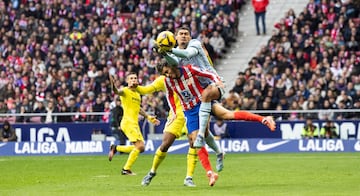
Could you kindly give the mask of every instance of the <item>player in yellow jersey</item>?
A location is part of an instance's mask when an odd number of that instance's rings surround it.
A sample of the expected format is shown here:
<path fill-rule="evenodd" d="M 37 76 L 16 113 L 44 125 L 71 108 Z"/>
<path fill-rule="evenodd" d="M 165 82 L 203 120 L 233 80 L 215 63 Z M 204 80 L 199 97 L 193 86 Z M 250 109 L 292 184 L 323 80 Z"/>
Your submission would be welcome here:
<path fill-rule="evenodd" d="M 115 86 L 115 82 L 113 76 L 109 76 L 110 78 L 111 86 L 115 93 L 119 95 L 123 106 L 124 114 L 122 120 L 120 124 L 122 130 L 129 140 L 133 145 L 128 146 L 122 145 L 111 145 L 108 157 L 110 162 L 111 161 L 116 152 L 129 153 L 128 159 L 123 168 L 122 169 L 122 175 L 136 175 L 131 171 L 131 167 L 137 159 L 138 155 L 144 151 L 144 140 L 142 134 L 140 130 L 138 119 L 139 113 L 143 116 L 150 122 L 156 125 L 159 125 L 160 121 L 153 116 L 147 114 L 141 107 L 141 99 L 140 94 L 135 90 L 138 85 L 138 79 L 136 73 L 130 73 L 126 79 L 128 86 L 123 88 L 119 89 Z"/>
<path fill-rule="evenodd" d="M 153 178 L 156 174 L 157 169 L 161 163 L 165 159 L 168 150 L 175 140 L 176 138 L 180 137 L 186 128 L 185 123 L 185 117 L 182 111 L 182 108 L 179 99 L 175 94 L 174 98 L 177 109 L 177 113 L 176 117 L 172 116 L 170 112 L 169 115 L 168 120 L 165 126 L 164 131 L 162 143 L 156 151 L 150 172 L 143 178 L 142 183 L 143 186 L 148 186 Z M 189 148 L 187 158 L 187 174 L 184 183 L 185 186 L 194 187 L 195 185 L 192 178 L 196 164 L 197 160 L 197 153 L 195 148 Z M 141 95 L 154 93 L 160 91 L 165 91 L 165 85 L 164 81 L 165 77 L 164 76 L 160 76 L 149 85 L 145 86 L 137 86 L 137 90 Z M 187 133 L 187 129 L 185 132 Z"/>

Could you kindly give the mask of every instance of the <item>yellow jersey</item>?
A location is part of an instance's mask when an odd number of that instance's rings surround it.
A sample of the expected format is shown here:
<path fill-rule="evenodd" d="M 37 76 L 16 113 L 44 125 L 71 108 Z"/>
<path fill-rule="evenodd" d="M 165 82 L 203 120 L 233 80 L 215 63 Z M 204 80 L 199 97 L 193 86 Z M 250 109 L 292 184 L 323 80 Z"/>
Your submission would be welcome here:
<path fill-rule="evenodd" d="M 165 81 L 165 76 L 162 75 L 155 79 L 150 85 L 144 86 L 139 86 L 137 87 L 137 91 L 142 95 L 149 94 L 160 91 L 166 92 Z M 184 114 L 182 108 L 180 100 L 176 94 L 174 92 L 174 98 L 176 109 L 177 118 L 184 118 Z M 169 113 L 169 117 L 171 117 L 172 113 L 170 111 Z"/>
<path fill-rule="evenodd" d="M 122 89 L 122 93 L 119 93 L 120 98 L 122 105 L 124 113 L 123 112 L 123 117 L 121 123 L 128 124 L 134 124 L 138 125 L 138 117 L 140 112 L 141 102 L 141 98 L 139 92 L 135 91 L 137 90 L 132 90 L 127 87 L 125 87 Z"/>

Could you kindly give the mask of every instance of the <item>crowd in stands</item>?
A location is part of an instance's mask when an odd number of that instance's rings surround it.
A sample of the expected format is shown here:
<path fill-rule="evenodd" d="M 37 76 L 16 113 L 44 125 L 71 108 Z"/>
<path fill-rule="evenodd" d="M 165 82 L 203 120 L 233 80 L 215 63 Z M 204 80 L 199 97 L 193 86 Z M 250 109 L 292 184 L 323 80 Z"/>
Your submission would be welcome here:
<path fill-rule="evenodd" d="M 152 52 L 153 42 L 158 33 L 164 30 L 174 31 L 178 27 L 185 25 L 191 27 L 192 38 L 201 40 L 215 62 L 224 55 L 232 43 L 236 41 L 240 9 L 245 1 L 213 0 L 196 1 L 174 0 L 140 0 L 136 1 L 114 0 L 45 0 L 0 0 L 0 113 L 47 113 L 36 119 L 27 116 L 15 118 L 17 122 L 38 121 L 48 123 L 54 122 L 93 121 L 108 122 L 113 95 L 109 86 L 108 74 L 114 74 L 121 85 L 125 85 L 124 76 L 130 72 L 136 72 L 142 85 L 148 84 L 156 78 L 155 66 L 160 58 Z M 270 39 L 249 62 L 246 70 L 240 73 L 228 97 L 223 100 L 224 106 L 230 109 L 257 110 L 278 110 L 353 109 L 360 109 L 360 32 L 359 5 L 355 0 L 310 0 L 298 16 L 291 8 L 286 12 L 284 17 L 277 23 Z M 308 118 L 327 119 L 341 119 L 360 118 L 360 113 L 337 113 L 324 111 L 319 113 L 307 113 L 295 112 L 288 114 L 273 114 L 279 119 L 295 120 Z M 166 118 L 168 106 L 163 92 L 143 97 L 142 104 L 145 109 L 161 118 Z M 55 117 L 52 113 L 74 111 L 77 115 Z M 89 116 L 85 112 L 107 112 L 101 116 Z"/>
<path fill-rule="evenodd" d="M 225 106 L 231 109 L 256 110 L 276 110 L 280 111 L 291 110 L 293 113 L 273 114 L 279 119 L 297 120 L 309 118 L 313 119 L 328 120 L 360 118 L 360 112 L 331 112 L 327 109 L 360 109 L 360 7 L 358 1 L 346 0 L 310 0 L 298 16 L 292 9 L 286 11 L 285 15 L 278 23 L 274 24 L 275 29 L 266 45 L 262 47 L 252 59 L 248 62 L 248 66 L 244 72 L 240 72 L 232 89 L 229 96 L 223 102 Z M 319 110 L 325 110 L 320 113 L 303 112 L 295 112 L 301 110 Z"/>
<path fill-rule="evenodd" d="M 136 72 L 142 85 L 150 83 L 156 76 L 155 65 L 161 59 L 152 52 L 154 38 L 163 30 L 169 30 L 174 32 L 177 27 L 184 25 L 190 26 L 193 38 L 201 40 L 214 60 L 222 57 L 237 35 L 238 13 L 244 1 L 212 0 L 195 1 L 173 0 L 62 0 L 0 0 L 0 113 L 16 114 L 37 113 L 47 113 L 39 118 L 24 116 L 16 118 L 16 122 L 30 122 L 34 121 L 48 123 L 56 122 L 91 121 L 99 121 L 108 122 L 113 95 L 110 88 L 108 74 L 114 74 L 120 84 L 125 85 L 124 78 L 129 72 Z M 151 111 L 159 117 L 166 117 L 167 104 L 163 92 L 155 95 L 143 97 L 143 106 L 147 111 Z M 55 116 L 51 114 L 59 112 L 74 112 L 78 114 L 70 116 Z M 102 116 L 89 116 L 85 112 L 107 112 Z"/>

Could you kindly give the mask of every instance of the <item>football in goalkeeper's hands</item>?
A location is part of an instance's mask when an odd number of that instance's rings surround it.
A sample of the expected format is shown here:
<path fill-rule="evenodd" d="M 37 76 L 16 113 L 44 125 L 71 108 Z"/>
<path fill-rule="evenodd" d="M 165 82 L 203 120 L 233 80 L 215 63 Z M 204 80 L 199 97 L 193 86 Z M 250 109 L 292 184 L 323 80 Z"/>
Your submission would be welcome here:
<path fill-rule="evenodd" d="M 161 31 L 157 37 L 156 42 L 156 43 L 159 47 L 164 49 L 168 51 L 172 49 L 176 44 L 176 41 L 173 33 L 169 31 L 162 31 L 162 33 Z"/>

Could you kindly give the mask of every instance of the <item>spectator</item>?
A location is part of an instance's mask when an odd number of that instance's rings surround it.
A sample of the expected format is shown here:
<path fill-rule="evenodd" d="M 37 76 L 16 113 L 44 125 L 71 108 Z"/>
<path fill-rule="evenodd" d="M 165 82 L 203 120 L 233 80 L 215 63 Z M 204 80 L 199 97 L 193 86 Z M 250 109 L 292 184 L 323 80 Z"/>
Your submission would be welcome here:
<path fill-rule="evenodd" d="M 216 119 L 216 120 L 213 126 L 214 135 L 219 137 L 222 138 L 230 138 L 229 131 L 228 133 L 227 123 L 220 119 Z"/>
<path fill-rule="evenodd" d="M 330 121 L 326 121 L 326 124 L 321 128 L 320 133 L 321 138 L 330 139 L 334 139 L 339 138 L 338 134 L 336 130 L 336 128 L 334 124 L 334 122 Z"/>
<path fill-rule="evenodd" d="M 59 112 L 57 107 L 55 105 L 53 101 L 49 101 L 47 104 L 46 111 L 45 121 L 43 122 L 48 123 L 56 123 L 57 121 L 57 116 L 55 115 L 53 115 L 53 113 L 57 113 Z"/>
<path fill-rule="evenodd" d="M 6 142 L 17 141 L 17 138 L 14 128 L 13 129 L 9 122 L 10 121 L 5 120 L 3 124 L 3 126 L 4 127 L 0 128 L 0 141 L 2 142 Z"/>
<path fill-rule="evenodd" d="M 2 113 L 8 113 L 8 109 L 7 104 L 5 104 L 3 99 L 0 99 L 0 113 L 4 114 Z"/>
<path fill-rule="evenodd" d="M 88 92 L 95 92 L 94 98 L 100 97 L 103 104 L 110 99 L 109 80 L 105 78 L 111 69 L 119 76 L 123 76 L 130 71 L 135 71 L 142 75 L 142 84 L 150 83 L 155 77 L 154 65 L 160 58 L 151 51 L 154 39 L 159 32 L 166 29 L 172 30 L 185 24 L 192 27 L 195 34 L 203 34 L 208 40 L 215 30 L 225 37 L 225 45 L 229 46 L 234 41 L 233 36 L 237 31 L 238 9 L 244 1 L 234 1 L 230 3 L 226 1 L 202 1 L 191 6 L 185 1 L 179 1 L 175 7 L 172 1 L 140 1 L 127 1 L 126 5 L 121 1 L 98 1 L 94 3 L 84 4 L 79 1 L 74 2 L 44 1 L 16 1 L 18 6 L 10 6 L 2 10 L 3 18 L 0 22 L 0 62 L 2 69 L 0 75 L 0 90 L 3 100 L 7 105 L 9 97 L 15 100 L 18 94 L 26 97 L 26 91 L 30 94 L 39 102 L 46 102 L 51 98 L 57 98 L 61 96 L 65 99 L 66 107 L 73 111 L 83 104 L 90 105 L 84 102 Z M 156 104 L 150 103 L 160 108 L 166 107 L 166 103 L 159 99 L 153 99 Z M 44 107 L 37 108 L 37 102 L 33 109 L 39 109 L 35 112 L 43 112 Z M 71 98 L 76 100 L 75 104 L 70 106 Z M 166 117 L 166 112 L 160 111 L 161 117 Z M 206 17 L 201 25 L 201 15 Z M 43 116 L 42 121 L 46 122 L 46 116 Z M 213 52 L 208 43 L 209 52 Z M 23 102 L 23 96 L 18 101 Z M 66 111 L 62 104 L 62 111 Z M 186 11 L 181 11 L 186 7 Z M 124 81 L 120 80 L 124 86 Z M 146 102 L 144 107 L 148 107 Z M 15 108 L 10 108 L 12 112 Z"/>
<path fill-rule="evenodd" d="M 320 133 L 318 129 L 313 123 L 312 119 L 308 118 L 307 120 L 306 118 L 306 123 L 302 130 L 301 137 L 307 139 L 317 138 L 321 137 L 319 135 Z"/>
<path fill-rule="evenodd" d="M 273 109 L 277 106 L 281 109 L 281 97 L 285 95 L 288 107 L 292 106 L 295 100 L 303 110 L 312 109 L 350 109 L 355 107 L 354 96 L 358 86 L 359 70 L 360 60 L 359 53 L 354 51 L 349 45 L 352 36 L 357 37 L 360 26 L 354 22 L 359 20 L 350 18 L 359 15 L 359 6 L 353 6 L 353 2 L 341 1 L 336 1 L 337 6 L 334 7 L 333 2 L 310 0 L 307 6 L 297 17 L 293 10 L 289 10 L 276 26 L 277 30 L 273 32 L 273 34 L 266 46 L 261 48 L 255 57 L 261 69 L 259 77 L 254 78 L 256 83 L 264 84 L 263 77 L 269 85 L 275 89 L 269 92 L 268 88 L 260 88 L 261 94 L 272 97 L 271 104 Z M 347 112 L 333 112 L 323 111 L 318 117 L 322 119 L 348 119 L 353 118 L 354 114 L 347 114 Z M 253 61 L 246 70 L 245 75 L 246 80 L 243 86 L 247 87 L 246 91 L 252 92 L 254 88 L 250 83 L 251 74 L 256 68 Z M 314 112 L 304 115 L 304 117 L 316 118 L 317 114 Z M 284 116 L 286 119 L 294 120 L 298 119 L 295 115 Z M 247 98 L 245 93 L 239 93 L 239 99 Z M 345 17 L 348 10 L 351 13 L 349 18 Z M 321 20 L 326 17 L 330 21 Z M 273 67 L 269 69 L 270 62 Z"/>
<path fill-rule="evenodd" d="M 266 25 L 265 21 L 266 9 L 269 3 L 269 0 L 252 0 L 252 5 L 254 9 L 255 16 L 255 20 L 256 26 L 257 35 L 260 35 L 260 33 L 259 21 L 261 18 L 263 34 L 265 35 L 266 33 Z"/>
<path fill-rule="evenodd" d="M 20 110 L 18 114 L 20 115 L 18 116 L 16 116 L 16 122 L 24 123 L 29 122 L 30 122 L 30 120 L 28 116 L 24 116 L 23 114 L 27 113 L 27 112 L 24 106 L 20 106 Z"/>
<path fill-rule="evenodd" d="M 224 51 L 225 47 L 225 42 L 221 35 L 220 35 L 218 31 L 214 31 L 212 36 L 210 37 L 209 42 L 212 47 L 213 47 L 217 57 L 222 58 L 223 56 Z"/>
<path fill-rule="evenodd" d="M 72 117 L 69 115 L 61 115 L 57 117 L 57 122 L 72 122 Z M 59 110 L 60 113 L 65 113 L 70 112 L 68 108 L 67 108 L 65 104 L 61 104 L 63 105 L 60 105 Z"/>
<path fill-rule="evenodd" d="M 116 106 L 111 109 L 111 118 L 110 123 L 111 131 L 112 135 L 117 139 L 115 140 L 119 140 L 120 144 L 119 142 L 120 145 L 125 145 L 126 137 L 122 131 L 121 132 L 120 123 L 121 122 L 123 115 L 123 110 L 122 108 L 120 99 L 115 97 L 115 102 Z"/>

